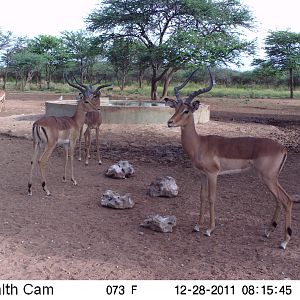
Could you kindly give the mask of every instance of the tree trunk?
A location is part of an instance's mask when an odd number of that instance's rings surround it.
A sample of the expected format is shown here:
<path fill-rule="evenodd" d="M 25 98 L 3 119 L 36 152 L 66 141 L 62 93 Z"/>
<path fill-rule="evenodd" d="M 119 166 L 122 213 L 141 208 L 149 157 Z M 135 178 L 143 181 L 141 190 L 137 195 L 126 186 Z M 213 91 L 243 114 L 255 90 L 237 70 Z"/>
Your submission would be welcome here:
<path fill-rule="evenodd" d="M 8 71 L 6 67 L 4 74 L 3 81 L 3 88 L 2 86 L 3 90 L 5 90 L 6 86 L 7 79 L 8 75 Z"/>
<path fill-rule="evenodd" d="M 48 64 L 46 66 L 46 79 L 47 89 L 50 89 L 50 68 Z"/>
<path fill-rule="evenodd" d="M 152 66 L 152 70 L 153 70 L 152 74 L 151 85 L 151 100 L 157 100 L 157 82 L 158 84 L 157 75 L 157 68 L 156 66 Z"/>
<path fill-rule="evenodd" d="M 144 70 L 139 70 L 138 81 L 139 88 L 141 89 L 142 87 L 144 74 Z"/>
<path fill-rule="evenodd" d="M 80 62 L 80 83 L 83 84 L 84 80 L 84 67 L 83 60 L 81 57 Z"/>
<path fill-rule="evenodd" d="M 158 80 L 157 82 L 156 78 L 152 78 L 151 83 L 151 100 L 157 100 L 158 96 L 157 98 L 157 84 Z"/>
<path fill-rule="evenodd" d="M 168 88 L 171 80 L 175 71 L 175 69 L 171 69 L 169 73 L 168 71 L 165 75 L 163 82 L 163 90 L 162 94 L 161 99 L 163 99 L 168 96 Z"/>
<path fill-rule="evenodd" d="M 125 72 L 122 76 L 121 89 L 123 91 L 125 87 L 126 81 L 126 75 Z"/>
<path fill-rule="evenodd" d="M 290 93 L 290 98 L 293 99 L 294 82 L 293 74 L 293 70 L 291 67 L 289 70 L 289 77 Z"/>

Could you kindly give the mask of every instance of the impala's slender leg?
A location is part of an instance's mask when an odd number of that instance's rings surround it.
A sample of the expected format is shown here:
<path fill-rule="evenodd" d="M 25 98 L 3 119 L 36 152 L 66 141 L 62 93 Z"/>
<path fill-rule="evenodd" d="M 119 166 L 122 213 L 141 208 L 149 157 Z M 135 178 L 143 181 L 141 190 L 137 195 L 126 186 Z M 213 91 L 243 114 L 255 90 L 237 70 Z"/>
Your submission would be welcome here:
<path fill-rule="evenodd" d="M 70 143 L 70 154 L 71 170 L 71 180 L 75 186 L 76 184 L 77 186 L 77 181 L 75 180 L 74 173 L 74 165 L 73 167 L 74 161 L 74 151 L 75 145 L 74 143 Z"/>
<path fill-rule="evenodd" d="M 200 204 L 199 217 L 199 221 L 194 227 L 193 231 L 199 232 L 200 230 L 200 226 L 203 225 L 204 221 L 204 205 L 203 207 L 204 202 L 207 198 L 207 187 L 208 181 L 207 183 L 207 178 L 204 174 L 200 173 L 201 188 L 200 191 Z"/>
<path fill-rule="evenodd" d="M 68 157 L 69 155 L 69 148 L 68 144 L 64 144 L 63 147 L 64 147 L 65 155 L 65 160 L 64 171 L 63 182 L 66 182 L 67 174 Z"/>
<path fill-rule="evenodd" d="M 85 140 L 86 153 L 85 154 L 85 165 L 88 165 L 89 161 L 88 161 L 91 156 L 90 155 L 91 139 L 91 128 L 88 126 L 84 134 Z"/>
<path fill-rule="evenodd" d="M 28 195 L 32 195 L 32 183 L 33 171 L 38 159 L 39 150 L 40 150 L 39 144 L 34 142 L 34 150 L 31 162 L 31 168 L 30 175 L 28 183 Z"/>
<path fill-rule="evenodd" d="M 273 218 L 272 219 L 271 224 L 269 229 L 266 233 L 266 236 L 269 237 L 276 227 L 277 226 L 282 204 L 285 210 L 285 228 L 284 241 L 282 242 L 280 248 L 285 249 L 290 239 L 292 234 L 291 223 L 291 217 L 292 201 L 285 191 L 280 185 L 277 178 L 269 178 L 263 177 L 263 180 L 266 185 L 274 196 L 277 202 Z"/>
<path fill-rule="evenodd" d="M 278 224 L 278 220 L 280 215 L 281 209 L 282 208 L 281 203 L 277 198 L 275 198 L 276 202 L 276 206 L 273 217 L 272 218 L 271 223 L 268 230 L 266 230 L 265 235 L 268 238 L 270 235 L 276 228 Z"/>
<path fill-rule="evenodd" d="M 263 178 L 263 180 L 266 185 L 272 194 L 276 202 L 276 205 L 275 210 L 273 216 L 271 220 L 271 223 L 268 230 L 266 230 L 265 235 L 267 237 L 269 237 L 271 233 L 275 230 L 278 224 L 278 220 L 280 215 L 281 209 L 282 208 L 280 199 L 279 198 L 279 193 L 277 184 L 274 183 L 274 181 L 269 179 Z"/>
<path fill-rule="evenodd" d="M 82 134 L 83 130 L 83 125 L 80 130 L 79 137 L 79 152 L 78 159 L 80 162 L 82 158 L 81 153 L 82 146 L 81 143 Z"/>
<path fill-rule="evenodd" d="M 278 182 L 279 193 L 283 200 L 283 204 L 285 211 L 285 238 L 283 242 L 282 242 L 280 246 L 282 249 L 286 249 L 286 247 L 290 239 L 292 234 L 291 221 L 291 214 L 293 203 L 293 202 L 286 192 L 281 186 Z"/>
<path fill-rule="evenodd" d="M 199 221 L 199 225 L 203 225 L 204 221 L 204 209 L 203 205 L 205 200 L 206 200 L 208 195 L 207 194 L 208 190 L 207 186 L 208 184 L 207 177 L 205 175 L 201 175 L 201 183 L 200 200 L 200 210 Z"/>
<path fill-rule="evenodd" d="M 102 162 L 100 156 L 100 151 L 99 146 L 100 148 L 99 143 L 99 127 L 97 127 L 96 130 L 96 147 L 97 155 L 98 163 L 101 164 L 102 164 Z"/>
<path fill-rule="evenodd" d="M 51 194 L 47 187 L 46 182 L 45 172 L 44 170 L 45 164 L 48 160 L 52 153 L 56 145 L 56 143 L 49 144 L 49 143 L 45 145 L 45 147 L 44 151 L 38 161 L 38 163 L 40 168 L 40 172 L 42 177 L 42 186 L 44 191 L 46 192 L 47 196 L 50 196 Z"/>
<path fill-rule="evenodd" d="M 205 234 L 206 236 L 210 236 L 213 231 L 215 228 L 215 204 L 216 196 L 217 178 L 217 174 L 213 173 L 207 175 L 208 183 L 208 197 L 210 209 L 210 225 Z"/>

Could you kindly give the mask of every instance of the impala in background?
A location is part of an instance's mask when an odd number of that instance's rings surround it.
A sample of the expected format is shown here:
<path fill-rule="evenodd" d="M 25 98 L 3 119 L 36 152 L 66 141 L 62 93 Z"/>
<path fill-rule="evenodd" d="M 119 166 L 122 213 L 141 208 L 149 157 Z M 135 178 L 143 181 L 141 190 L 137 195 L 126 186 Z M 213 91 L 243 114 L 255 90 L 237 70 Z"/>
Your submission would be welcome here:
<path fill-rule="evenodd" d="M 46 184 L 46 178 L 44 168 L 46 163 L 57 145 L 63 145 L 65 152 L 65 161 L 63 181 L 66 182 L 66 176 L 69 152 L 70 152 L 71 170 L 71 180 L 75 186 L 77 183 L 76 179 L 75 181 L 73 163 L 75 146 L 78 139 L 80 130 L 84 123 L 86 112 L 97 111 L 101 108 L 97 104 L 99 101 L 98 91 L 103 87 L 100 86 L 96 94 L 90 86 L 79 85 L 74 76 L 73 77 L 75 82 L 70 82 L 67 75 L 64 76 L 69 85 L 77 89 L 81 92 L 81 98 L 78 103 L 75 113 L 72 117 L 62 116 L 64 117 L 45 116 L 35 122 L 32 129 L 34 153 L 31 162 L 31 170 L 28 185 L 28 194 L 32 196 L 32 181 L 33 171 L 36 164 L 38 162 L 39 167 L 42 179 L 42 188 L 49 197 L 51 194 Z M 38 159 L 39 151 L 43 145 L 44 149 L 40 157 Z"/>
<path fill-rule="evenodd" d="M 193 114 L 199 107 L 199 101 L 193 99 L 196 97 L 211 90 L 213 86 L 213 80 L 209 67 L 208 69 L 210 80 L 209 86 L 192 93 L 183 101 L 179 92 L 190 80 L 196 70 L 186 79 L 184 83 L 173 89 L 177 100 L 166 98 L 166 104 L 175 109 L 175 114 L 168 120 L 168 127 L 181 127 L 181 138 L 182 146 L 196 168 L 200 170 L 201 178 L 200 211 L 199 224 L 196 224 L 194 230 L 199 232 L 199 225 L 202 225 L 204 220 L 203 209 L 203 201 L 208 196 L 210 208 L 210 224 L 205 233 L 209 237 L 215 228 L 215 206 L 217 181 L 218 175 L 234 173 L 239 172 L 253 168 L 268 188 L 276 200 L 276 208 L 268 229 L 265 234 L 268 238 L 277 225 L 282 205 L 284 207 L 285 215 L 285 226 L 284 239 L 280 246 L 285 249 L 292 235 L 291 222 L 291 214 L 293 202 L 287 193 L 279 183 L 278 178 L 287 157 L 287 152 L 286 148 L 277 142 L 267 138 L 243 137 L 232 138 L 213 135 L 199 135 L 196 131 L 194 121 Z"/>
<path fill-rule="evenodd" d="M 4 90 L 0 90 L 0 112 L 4 109 L 5 109 L 6 93 Z"/>
<path fill-rule="evenodd" d="M 80 130 L 79 139 L 79 152 L 78 159 L 80 162 L 82 158 L 81 153 L 81 139 L 84 125 L 85 125 L 88 125 L 87 126 L 84 133 L 85 143 L 85 165 L 88 165 L 90 157 L 91 157 L 90 153 L 91 143 L 91 133 L 92 129 L 95 129 L 96 135 L 96 145 L 97 159 L 99 164 L 103 164 L 102 163 L 100 156 L 99 134 L 99 130 L 102 123 L 102 119 L 101 110 L 97 111 L 93 111 L 86 114 L 84 124 L 81 128 Z M 100 86 L 94 91 L 95 99 L 97 102 L 97 106 L 100 107 L 100 103 L 101 91 L 102 88 L 111 86 L 111 84 L 105 84 Z M 90 88 L 96 84 L 100 82 L 98 81 L 97 83 L 93 84 L 90 85 Z M 83 86 L 84 87 L 85 86 L 79 83 L 77 83 Z"/>

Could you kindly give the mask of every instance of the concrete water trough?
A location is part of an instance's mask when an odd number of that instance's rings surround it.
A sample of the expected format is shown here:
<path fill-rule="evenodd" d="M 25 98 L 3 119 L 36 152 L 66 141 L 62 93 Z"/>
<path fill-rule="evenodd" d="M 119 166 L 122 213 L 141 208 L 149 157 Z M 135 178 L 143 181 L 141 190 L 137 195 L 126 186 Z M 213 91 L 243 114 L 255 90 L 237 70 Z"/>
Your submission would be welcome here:
<path fill-rule="evenodd" d="M 140 101 L 124 100 L 110 100 L 107 98 L 101 98 L 101 110 L 103 123 L 108 124 L 165 124 L 170 117 L 174 114 L 174 109 L 167 106 L 161 102 Z M 59 100 L 55 101 L 46 101 L 45 106 L 47 116 L 72 116 L 74 113 L 76 108 L 77 100 Z M 207 123 L 210 119 L 210 109 L 209 105 L 201 105 L 199 109 L 194 113 L 195 123 Z"/>

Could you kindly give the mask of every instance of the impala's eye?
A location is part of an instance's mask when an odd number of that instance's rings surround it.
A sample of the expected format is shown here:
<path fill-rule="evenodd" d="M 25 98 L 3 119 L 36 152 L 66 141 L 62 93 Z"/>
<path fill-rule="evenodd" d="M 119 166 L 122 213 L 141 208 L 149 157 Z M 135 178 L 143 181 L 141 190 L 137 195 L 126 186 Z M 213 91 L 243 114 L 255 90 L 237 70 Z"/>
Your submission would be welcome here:
<path fill-rule="evenodd" d="M 188 110 L 184 110 L 183 113 L 184 114 L 186 114 L 190 112 Z"/>
<path fill-rule="evenodd" d="M 85 101 L 86 104 L 90 103 L 88 102 L 90 101 Z"/>

